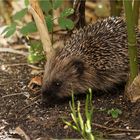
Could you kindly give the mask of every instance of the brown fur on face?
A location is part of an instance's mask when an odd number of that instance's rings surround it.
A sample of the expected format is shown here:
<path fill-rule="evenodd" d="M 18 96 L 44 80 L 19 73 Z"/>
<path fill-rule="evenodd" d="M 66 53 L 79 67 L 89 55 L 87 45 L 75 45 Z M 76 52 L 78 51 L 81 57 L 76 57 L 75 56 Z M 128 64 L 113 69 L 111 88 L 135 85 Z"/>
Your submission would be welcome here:
<path fill-rule="evenodd" d="M 49 59 L 46 65 L 42 89 L 42 93 L 44 98 L 54 97 L 55 98 L 61 98 L 66 97 L 71 95 L 72 91 L 73 91 L 76 93 L 86 91 L 85 86 L 86 86 L 84 81 L 83 80 L 85 76 L 87 68 L 88 68 L 84 62 L 78 58 L 68 57 L 64 59 L 60 59 L 59 56 L 54 56 L 50 61 Z"/>

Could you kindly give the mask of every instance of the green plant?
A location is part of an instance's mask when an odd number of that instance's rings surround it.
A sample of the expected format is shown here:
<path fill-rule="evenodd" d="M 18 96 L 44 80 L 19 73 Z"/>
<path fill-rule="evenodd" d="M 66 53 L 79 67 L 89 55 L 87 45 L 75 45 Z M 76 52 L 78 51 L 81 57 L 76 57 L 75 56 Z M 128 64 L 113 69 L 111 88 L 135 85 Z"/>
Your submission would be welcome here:
<path fill-rule="evenodd" d="M 50 14 L 51 12 L 51 10 L 55 10 L 61 6 L 63 2 L 62 0 L 55 0 L 52 2 L 49 0 L 45 1 L 39 1 L 41 7 L 44 12 L 48 16 L 45 16 L 46 25 L 47 25 L 49 31 L 52 32 L 53 30 L 53 21 L 56 19 L 58 19 L 59 26 L 63 29 L 73 29 L 74 25 L 73 21 L 69 19 L 68 20 L 68 15 L 69 16 L 74 13 L 74 12 L 73 8 L 65 8 L 60 14 L 60 16 L 54 19 L 52 14 Z M 3 33 L 5 33 L 5 37 L 8 37 L 14 34 L 16 30 L 17 25 L 18 27 L 18 22 L 22 20 L 23 17 L 27 14 L 28 10 L 28 8 L 25 8 L 21 10 L 13 15 L 13 24 L 8 26 L 4 29 Z M 24 35 L 28 35 L 29 33 L 36 32 L 37 30 L 34 20 L 30 22 L 25 25 L 26 26 L 20 27 L 20 32 Z M 28 5 L 28 4 L 27 0 L 25 1 L 26 5 L 27 7 Z"/>
<path fill-rule="evenodd" d="M 68 15 L 69 16 L 74 13 L 74 10 L 71 8 L 65 8 L 64 11 L 61 12 L 59 17 L 53 18 L 53 16 L 52 11 L 55 10 L 61 6 L 63 2 L 63 0 L 53 0 L 55 1 L 47 0 L 40 0 L 39 3 L 41 8 L 45 14 L 45 17 L 46 24 L 49 32 L 52 32 L 52 44 L 53 42 L 53 24 L 54 20 L 58 19 L 58 23 L 61 28 L 63 29 L 67 29 L 71 30 L 74 26 L 74 24 L 72 20 L 68 19 Z M 36 32 L 37 30 L 37 29 L 36 25 L 34 21 L 29 22 L 22 26 L 19 26 L 19 24 L 17 23 L 21 22 L 25 15 L 27 14 L 28 10 L 27 6 L 29 5 L 29 1 L 28 0 L 24 0 L 26 8 L 23 9 L 13 15 L 13 23 L 5 28 L 2 33 L 3 35 L 4 33 L 5 37 L 9 37 L 13 35 L 16 31 L 18 26 L 18 28 L 18 29 L 23 36 L 27 36 L 30 33 Z M 31 42 L 30 44 L 31 44 L 29 51 L 28 61 L 31 63 L 35 63 L 41 61 L 43 58 L 44 60 L 43 53 L 42 45 L 40 42 L 36 43 Z"/>
<path fill-rule="evenodd" d="M 129 83 L 131 84 L 136 76 L 137 76 L 138 72 L 138 66 L 137 49 L 137 45 L 136 36 L 135 27 L 138 21 L 139 5 L 140 1 L 134 0 L 135 1 L 123 0 L 125 13 L 126 21 L 127 28 L 128 40 L 128 52 L 129 56 L 130 70 L 130 74 Z"/>
<path fill-rule="evenodd" d="M 29 49 L 28 61 L 31 63 L 36 63 L 42 60 L 45 60 L 45 56 L 43 52 L 43 50 L 42 43 L 39 41 L 31 41 L 30 44 L 31 47 Z"/>
<path fill-rule="evenodd" d="M 70 102 L 71 116 L 71 117 L 73 121 L 73 123 L 67 121 L 63 119 L 63 122 L 67 125 L 71 127 L 73 129 L 77 131 L 81 134 L 84 139 L 93 140 L 94 140 L 94 135 L 92 133 L 92 128 L 91 128 L 93 113 L 92 97 L 92 92 L 90 88 L 89 91 L 89 92 L 86 97 L 85 108 L 85 118 L 86 118 L 85 122 L 81 114 L 80 109 L 80 101 L 78 101 L 77 106 L 77 108 L 76 108 L 74 99 L 74 95 L 72 93 L 72 101 Z"/>
<path fill-rule="evenodd" d="M 119 109 L 115 109 L 113 108 L 107 111 L 107 113 L 113 117 L 111 118 L 118 118 L 118 116 L 122 114 L 122 111 Z"/>

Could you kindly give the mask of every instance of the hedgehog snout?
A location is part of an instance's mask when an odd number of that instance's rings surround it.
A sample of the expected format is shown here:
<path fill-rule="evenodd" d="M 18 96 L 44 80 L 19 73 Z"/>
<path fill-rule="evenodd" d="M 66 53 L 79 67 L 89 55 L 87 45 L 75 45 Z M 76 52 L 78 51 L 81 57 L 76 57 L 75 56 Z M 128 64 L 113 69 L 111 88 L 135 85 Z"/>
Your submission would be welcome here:
<path fill-rule="evenodd" d="M 47 100 L 47 94 L 46 93 L 48 92 L 44 86 L 42 86 L 41 90 L 41 94 L 42 102 L 46 102 Z"/>
<path fill-rule="evenodd" d="M 45 87 L 43 86 L 41 90 L 42 98 L 42 102 L 47 103 L 54 102 L 52 101 L 59 100 L 59 96 L 58 96 L 56 91 L 52 88 Z"/>
<path fill-rule="evenodd" d="M 47 88 L 49 87 L 45 87 L 43 86 L 41 90 L 42 98 L 42 102 L 50 102 L 48 101 L 52 100 L 53 96 L 52 98 L 53 95 L 53 92 L 49 89 Z"/>

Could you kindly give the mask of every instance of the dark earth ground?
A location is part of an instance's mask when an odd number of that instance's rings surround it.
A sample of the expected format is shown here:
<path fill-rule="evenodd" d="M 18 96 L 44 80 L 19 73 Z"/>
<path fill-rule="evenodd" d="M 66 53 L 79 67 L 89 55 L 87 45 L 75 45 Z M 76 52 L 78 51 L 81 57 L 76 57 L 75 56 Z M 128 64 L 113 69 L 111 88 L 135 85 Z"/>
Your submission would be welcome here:
<path fill-rule="evenodd" d="M 68 101 L 62 104 L 58 104 L 51 106 L 43 106 L 39 98 L 38 101 L 35 100 L 37 95 L 27 87 L 33 75 L 31 75 L 31 67 L 28 66 L 25 57 L 20 55 L 14 54 L 4 53 L 0 53 L 0 140 L 8 140 L 8 138 L 15 138 L 21 140 L 25 140 L 23 136 L 17 132 L 17 127 L 25 133 L 29 138 L 33 140 L 38 139 L 42 137 L 47 140 L 48 137 L 61 139 L 64 138 L 80 138 L 78 133 L 65 126 L 61 118 L 65 116 L 70 120 L 70 111 Z M 95 94 L 93 98 L 93 103 L 95 110 L 93 116 L 93 128 L 94 132 L 98 133 L 98 135 L 102 136 L 108 139 L 129 140 L 129 139 L 136 140 L 140 139 L 140 102 L 133 104 L 125 100 L 122 94 L 115 94 L 115 90 L 113 94 L 104 94 L 99 96 Z M 112 108 L 117 109 L 115 108 L 121 109 L 122 113 L 117 119 L 113 119 L 110 115 L 107 114 L 107 111 L 100 111 L 103 110 L 108 110 Z M 80 99 L 81 101 L 81 108 L 84 108 L 84 99 Z M 131 132 L 130 133 L 129 129 L 135 130 L 136 128 L 136 132 Z M 9 66 L 5 67 L 6 63 Z M 16 132 L 14 131 L 16 127 Z"/>

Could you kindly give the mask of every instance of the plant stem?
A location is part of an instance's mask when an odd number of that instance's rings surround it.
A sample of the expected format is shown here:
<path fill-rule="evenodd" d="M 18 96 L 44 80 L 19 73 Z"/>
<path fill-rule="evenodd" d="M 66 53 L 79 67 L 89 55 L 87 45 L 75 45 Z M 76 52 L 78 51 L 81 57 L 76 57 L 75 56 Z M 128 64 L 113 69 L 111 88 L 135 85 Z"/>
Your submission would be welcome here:
<path fill-rule="evenodd" d="M 73 15 L 74 17 L 74 18 L 78 19 L 78 20 L 75 26 L 78 28 L 83 28 L 84 27 L 86 23 L 85 22 L 85 4 L 86 0 L 75 0 L 75 2 L 73 6 L 74 10 L 75 11 Z"/>
<path fill-rule="evenodd" d="M 54 44 L 54 40 L 53 36 L 54 38 L 53 33 L 54 23 L 54 19 L 52 22 L 53 23 L 53 27 L 51 33 L 51 40 L 52 46 Z M 51 9 L 50 13 L 52 17 L 53 20 L 54 17 L 54 9 Z M 52 6 L 52 8 L 53 6 L 54 8 L 53 3 L 55 1 L 51 0 Z"/>
<path fill-rule="evenodd" d="M 128 53 L 129 57 L 130 69 L 130 76 L 129 83 L 132 83 L 135 77 L 137 76 L 138 72 L 138 65 L 137 54 L 136 39 L 135 26 L 135 22 L 133 16 L 134 18 L 132 6 L 132 1 L 130 0 L 125 0 L 123 1 L 124 3 L 125 10 L 126 22 L 127 26 L 128 40 Z"/>
<path fill-rule="evenodd" d="M 95 140 L 94 136 L 93 136 L 91 132 L 88 136 L 88 139 L 91 140 Z"/>
<path fill-rule="evenodd" d="M 139 11 L 140 1 L 138 0 L 134 0 L 133 11 L 133 16 L 135 23 L 135 25 L 138 25 Z"/>

